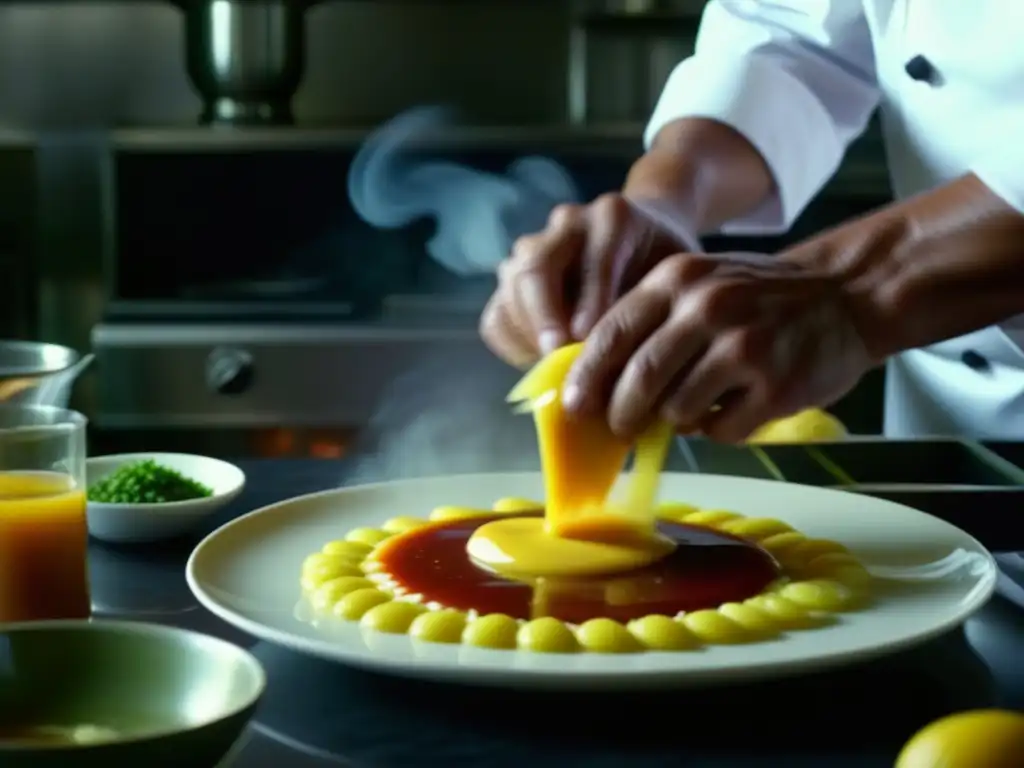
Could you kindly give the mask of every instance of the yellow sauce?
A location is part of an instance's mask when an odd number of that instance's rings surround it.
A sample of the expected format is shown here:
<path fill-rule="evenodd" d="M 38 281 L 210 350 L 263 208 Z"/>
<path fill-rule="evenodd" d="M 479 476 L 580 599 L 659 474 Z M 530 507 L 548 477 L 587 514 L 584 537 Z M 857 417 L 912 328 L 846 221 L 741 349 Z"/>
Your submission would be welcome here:
<path fill-rule="evenodd" d="M 591 513 L 601 511 L 609 494 L 625 463 L 630 447 L 628 443 L 616 437 L 602 418 L 570 418 L 562 406 L 562 387 L 566 377 L 582 350 L 582 345 L 575 344 L 561 348 L 543 359 L 509 392 L 508 401 L 515 403 L 526 403 L 535 420 L 545 487 L 545 511 L 548 528 L 553 535 L 562 535 L 572 522 Z"/>
<path fill-rule="evenodd" d="M 829 623 L 837 613 L 859 609 L 869 601 L 872 579 L 860 561 L 836 541 L 809 538 L 780 521 L 768 518 L 748 518 L 726 510 L 702 509 L 673 501 L 657 505 L 657 518 L 723 531 L 759 544 L 780 562 L 785 577 L 748 600 L 675 616 L 647 615 L 624 624 L 608 619 L 592 619 L 576 626 L 548 616 L 521 621 L 503 614 L 482 615 L 435 604 L 424 604 L 420 596 L 409 594 L 381 567 L 377 555 L 404 534 L 435 522 L 541 509 L 541 503 L 519 499 L 501 499 L 492 510 L 440 507 L 426 520 L 403 517 L 387 521 L 378 529 L 358 528 L 343 540 L 330 542 L 307 558 L 302 567 L 303 603 L 313 624 L 340 620 L 357 622 L 368 631 L 389 634 L 407 634 L 416 643 L 457 644 L 500 650 L 546 653 L 582 653 L 692 652 L 709 646 L 766 641 L 789 632 L 810 630 Z M 542 581 L 535 599 L 544 600 Z"/>
<path fill-rule="evenodd" d="M 640 536 L 627 529 L 621 531 L 602 522 L 595 526 L 595 534 L 602 536 L 614 531 L 615 538 L 608 542 L 583 538 L 564 538 L 551 535 L 545 530 L 545 520 L 537 517 L 520 517 L 488 523 L 477 529 L 467 544 L 467 552 L 475 562 L 507 578 L 594 576 L 635 570 L 661 559 L 674 549 L 674 541 L 658 536 Z M 634 534 L 633 541 L 625 537 Z"/>
<path fill-rule="evenodd" d="M 544 519 L 511 519 L 492 522 L 476 530 L 466 548 L 476 563 L 506 577 L 526 579 L 545 576 L 591 576 L 630 571 L 650 564 L 672 552 L 675 544 L 656 532 L 652 510 L 660 475 L 672 431 L 661 423 L 639 439 L 634 466 L 623 503 L 610 504 L 608 497 L 623 468 L 631 446 L 613 435 L 602 417 L 571 418 L 563 408 L 561 396 L 565 378 L 582 350 L 582 344 L 573 344 L 549 354 L 514 387 L 507 399 L 534 413 L 547 500 Z"/>

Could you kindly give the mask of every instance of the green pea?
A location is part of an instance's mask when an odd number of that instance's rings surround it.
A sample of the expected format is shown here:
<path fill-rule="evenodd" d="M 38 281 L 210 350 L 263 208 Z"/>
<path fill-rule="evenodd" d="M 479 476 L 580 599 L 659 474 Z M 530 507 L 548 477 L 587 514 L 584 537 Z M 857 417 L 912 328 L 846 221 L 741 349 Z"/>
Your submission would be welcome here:
<path fill-rule="evenodd" d="M 88 500 L 101 503 L 164 503 L 205 498 L 213 495 L 212 489 L 173 470 L 159 465 L 153 460 L 144 460 L 123 466 L 90 486 L 87 492 Z"/>

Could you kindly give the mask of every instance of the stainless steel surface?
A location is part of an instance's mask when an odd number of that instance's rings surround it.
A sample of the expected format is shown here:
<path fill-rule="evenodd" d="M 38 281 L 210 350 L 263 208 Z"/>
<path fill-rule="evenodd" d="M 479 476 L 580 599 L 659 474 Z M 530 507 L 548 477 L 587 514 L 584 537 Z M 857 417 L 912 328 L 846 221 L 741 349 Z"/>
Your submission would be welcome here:
<path fill-rule="evenodd" d="M 774 466 L 770 467 L 752 449 L 718 444 L 707 440 L 689 440 L 695 464 L 704 472 L 778 480 L 775 470 L 785 481 L 814 486 L 835 488 L 882 498 L 923 510 L 970 531 L 991 549 L 1024 550 L 1024 529 L 1011 536 L 1002 520 L 1015 516 L 1024 490 L 1024 470 L 979 443 L 952 438 L 944 440 L 892 441 L 878 436 L 863 436 L 848 440 L 807 445 L 765 445 L 758 447 Z M 673 452 L 667 464 L 671 470 L 686 470 L 685 457 Z"/>
<path fill-rule="evenodd" d="M 0 340 L 0 378 L 47 375 L 67 369 L 77 362 L 80 355 L 70 348 L 39 342 Z"/>
<path fill-rule="evenodd" d="M 691 35 L 650 39 L 618 38 L 608 35 L 597 35 L 582 29 L 573 29 L 570 33 L 571 58 L 572 66 L 569 75 L 570 122 L 576 125 L 599 124 L 612 122 L 644 120 L 652 112 L 664 85 L 675 66 L 694 52 L 695 38 Z"/>
<path fill-rule="evenodd" d="M 816 486 L 882 489 L 911 489 L 932 490 L 938 488 L 951 492 L 961 489 L 1019 492 L 1024 483 L 1024 470 L 1001 456 L 989 446 L 957 438 L 920 440 L 891 440 L 879 435 L 866 435 L 808 445 L 792 444 L 764 444 L 753 450 L 748 447 L 736 447 L 702 439 L 690 438 L 688 445 L 698 466 L 704 471 L 770 479 L 774 475 L 757 453 L 764 453 L 786 481 Z"/>
<path fill-rule="evenodd" d="M 201 122 L 218 124 L 289 124 L 293 122 L 292 99 L 300 86 L 305 66 L 305 10 L 313 3 L 294 0 L 180 0 L 185 16 L 186 61 L 189 77 L 204 100 Z"/>
<path fill-rule="evenodd" d="M 69 370 L 78 363 L 81 357 L 75 350 L 59 345 L 35 342 L 0 340 L 0 401 L 17 401 L 30 396 L 43 380 L 56 374 Z"/>
<path fill-rule="evenodd" d="M 651 112 L 670 73 L 678 63 L 693 54 L 700 13 L 704 4 L 701 0 L 579 0 L 573 4 L 573 19 L 569 33 L 569 59 L 567 71 L 568 117 L 573 125 L 625 121 L 645 121 Z"/>
<path fill-rule="evenodd" d="M 129 128 L 112 131 L 109 136 L 112 147 L 117 150 L 176 153 L 192 153 L 267 150 L 282 151 L 323 147 L 358 147 L 376 129 L 355 126 L 323 127 L 242 127 L 229 131 L 213 131 L 203 128 Z M 636 155 L 644 124 L 635 122 L 591 126 L 573 126 L 565 124 L 531 125 L 453 125 L 440 132 L 423 138 L 421 146 L 433 148 L 506 148 L 524 145 L 556 148 L 561 150 L 622 156 L 626 152 Z"/>
<path fill-rule="evenodd" d="M 446 322 L 443 317 L 373 325 L 168 324 L 99 324 L 92 335 L 102 382 L 94 421 L 100 428 L 219 426 L 326 426 L 359 427 L 368 423 L 388 388 L 423 362 L 449 360 L 466 374 L 499 365 L 479 341 L 474 315 Z"/>
<path fill-rule="evenodd" d="M 178 153 L 277 151 L 323 147 L 357 147 L 372 133 L 370 129 L 355 127 L 321 128 L 296 126 L 284 128 L 266 127 L 248 127 L 225 131 L 213 131 L 202 128 L 129 128 L 112 131 L 107 137 L 111 148 L 117 151 L 136 151 Z M 644 119 L 595 124 L 501 125 L 454 126 L 443 134 L 425 139 L 426 146 L 442 148 L 502 149 L 523 146 L 561 153 L 599 157 L 633 158 L 640 154 Z M 855 144 L 847 160 L 822 192 L 825 197 L 886 199 L 890 196 L 888 172 L 880 149 L 873 146 L 872 136 L 867 141 Z"/>

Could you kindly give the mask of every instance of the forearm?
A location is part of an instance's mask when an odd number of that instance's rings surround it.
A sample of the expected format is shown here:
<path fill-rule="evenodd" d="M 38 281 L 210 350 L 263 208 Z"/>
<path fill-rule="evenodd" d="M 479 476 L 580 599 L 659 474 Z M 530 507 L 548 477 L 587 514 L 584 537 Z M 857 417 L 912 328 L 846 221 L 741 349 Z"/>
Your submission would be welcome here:
<path fill-rule="evenodd" d="M 837 274 L 871 355 L 878 361 L 903 350 L 931 344 L 982 328 L 1024 312 L 1024 217 L 971 174 L 943 187 L 892 206 L 831 231 L 791 250 L 782 257 L 816 265 Z"/>
<path fill-rule="evenodd" d="M 684 118 L 665 125 L 658 133 L 649 150 L 633 165 L 623 189 L 625 195 L 638 199 L 666 200 L 687 219 L 699 234 L 716 230 L 725 222 L 743 216 L 761 205 L 774 191 L 773 177 L 760 153 L 736 130 L 720 122 L 702 118 Z"/>

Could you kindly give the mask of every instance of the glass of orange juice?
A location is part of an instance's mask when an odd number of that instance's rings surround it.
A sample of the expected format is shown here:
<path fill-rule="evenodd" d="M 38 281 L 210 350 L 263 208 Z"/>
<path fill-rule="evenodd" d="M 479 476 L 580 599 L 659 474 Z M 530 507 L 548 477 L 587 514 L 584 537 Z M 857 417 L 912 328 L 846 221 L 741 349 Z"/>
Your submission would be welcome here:
<path fill-rule="evenodd" d="M 86 417 L 74 411 L 45 406 L 0 405 L 0 623 L 55 619 L 87 618 L 91 612 L 87 568 L 86 476 Z"/>

